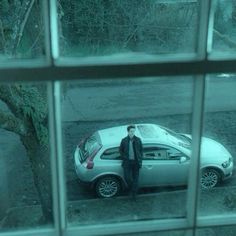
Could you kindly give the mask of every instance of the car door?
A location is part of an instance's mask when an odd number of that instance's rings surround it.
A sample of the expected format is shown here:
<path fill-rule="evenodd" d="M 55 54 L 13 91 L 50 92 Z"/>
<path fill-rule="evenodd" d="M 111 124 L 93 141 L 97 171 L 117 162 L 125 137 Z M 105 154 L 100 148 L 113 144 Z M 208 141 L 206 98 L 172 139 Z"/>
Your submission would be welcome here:
<path fill-rule="evenodd" d="M 178 150 L 169 146 L 163 145 L 144 145 L 143 152 L 143 163 L 142 168 L 140 172 L 140 186 L 152 186 L 173 185 L 171 186 L 186 184 L 188 179 L 189 159 L 187 156 Z"/>
<path fill-rule="evenodd" d="M 119 151 L 119 147 L 112 147 L 102 151 L 102 153 L 100 155 L 100 159 L 98 163 L 97 164 L 99 167 L 99 172 L 101 172 L 97 174 L 103 175 L 108 174 L 115 174 L 121 176 L 123 176 L 123 170 L 121 166 L 121 159 Z"/>

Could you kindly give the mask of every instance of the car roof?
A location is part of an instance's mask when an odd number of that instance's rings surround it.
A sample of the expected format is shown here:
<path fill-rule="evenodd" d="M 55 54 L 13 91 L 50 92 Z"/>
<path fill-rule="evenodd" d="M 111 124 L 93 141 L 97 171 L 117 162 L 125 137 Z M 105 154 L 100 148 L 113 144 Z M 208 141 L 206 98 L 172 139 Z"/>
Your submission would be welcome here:
<path fill-rule="evenodd" d="M 136 128 L 136 130 L 135 135 L 141 139 L 143 143 L 152 143 L 159 142 L 166 143 L 168 138 L 167 139 L 166 131 L 159 126 L 155 124 L 135 124 Z M 98 133 L 100 137 L 101 143 L 104 146 L 115 146 L 119 145 L 122 139 L 128 135 L 127 130 L 127 125 L 122 125 L 124 126 L 118 126 L 110 128 L 99 130 Z"/>

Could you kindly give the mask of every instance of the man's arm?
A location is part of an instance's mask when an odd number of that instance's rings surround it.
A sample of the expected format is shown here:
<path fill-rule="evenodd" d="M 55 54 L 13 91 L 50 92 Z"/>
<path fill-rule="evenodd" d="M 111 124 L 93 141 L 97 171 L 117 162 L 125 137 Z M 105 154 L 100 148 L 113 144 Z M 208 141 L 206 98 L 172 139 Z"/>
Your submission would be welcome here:
<path fill-rule="evenodd" d="M 140 169 L 142 166 L 143 152 L 143 147 L 141 139 L 139 139 L 139 148 L 140 154 L 139 165 Z"/>
<path fill-rule="evenodd" d="M 124 153 L 124 149 L 123 145 L 124 147 L 123 143 L 123 139 L 122 138 L 119 148 L 119 152 L 122 159 L 123 159 Z"/>

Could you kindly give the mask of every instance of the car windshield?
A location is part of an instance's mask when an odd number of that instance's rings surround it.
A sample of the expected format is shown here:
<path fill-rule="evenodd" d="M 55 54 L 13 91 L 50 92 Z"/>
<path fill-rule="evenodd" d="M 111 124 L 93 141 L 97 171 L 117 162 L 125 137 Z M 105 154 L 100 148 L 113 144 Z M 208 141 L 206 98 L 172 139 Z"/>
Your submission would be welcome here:
<path fill-rule="evenodd" d="M 95 152 L 99 149 L 100 149 L 102 145 L 101 145 L 99 141 L 100 141 L 99 137 L 97 133 L 95 133 L 95 134 L 91 136 L 86 139 L 85 140 L 80 146 L 81 154 L 83 154 L 79 156 L 81 156 L 81 161 L 85 161 L 87 158 L 87 157 L 91 156 L 91 154 Z"/>
<path fill-rule="evenodd" d="M 191 138 L 188 137 L 183 134 L 180 134 L 173 131 L 165 127 L 160 127 L 163 129 L 170 135 L 175 139 L 179 140 L 177 142 L 178 145 L 183 147 L 186 148 L 190 149 L 191 145 Z"/>

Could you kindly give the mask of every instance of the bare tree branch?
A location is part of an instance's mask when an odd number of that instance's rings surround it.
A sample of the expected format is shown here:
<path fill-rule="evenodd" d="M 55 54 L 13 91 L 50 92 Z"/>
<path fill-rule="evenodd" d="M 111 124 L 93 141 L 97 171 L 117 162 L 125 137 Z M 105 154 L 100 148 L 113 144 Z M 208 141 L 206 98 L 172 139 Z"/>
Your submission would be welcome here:
<path fill-rule="evenodd" d="M 41 35 L 42 37 L 43 32 L 43 28 L 41 28 L 41 29 L 37 36 L 35 40 L 31 46 L 27 51 L 26 53 L 27 55 L 30 51 L 31 53 L 32 48 L 33 49 L 40 39 Z"/>
<path fill-rule="evenodd" d="M 30 4 L 27 5 L 29 5 L 23 20 L 18 30 L 17 36 L 17 40 L 16 38 L 13 48 L 13 50 L 12 54 L 15 55 L 16 53 L 16 51 L 19 45 L 22 38 L 24 29 L 30 14 L 32 8 L 35 2 L 35 0 L 31 0 Z"/>
<path fill-rule="evenodd" d="M 234 41 L 231 39 L 230 39 L 228 35 L 225 35 L 214 29 L 214 31 L 213 31 L 215 34 L 217 36 L 223 41 L 230 47 L 232 48 L 236 48 L 236 41 Z"/>
<path fill-rule="evenodd" d="M 20 135 L 25 135 L 27 133 L 27 129 L 23 122 L 19 119 L 18 119 L 13 115 L 9 113 L 3 112 L 5 111 L 0 110 L 0 128 L 5 129 L 12 132 L 16 133 Z"/>

